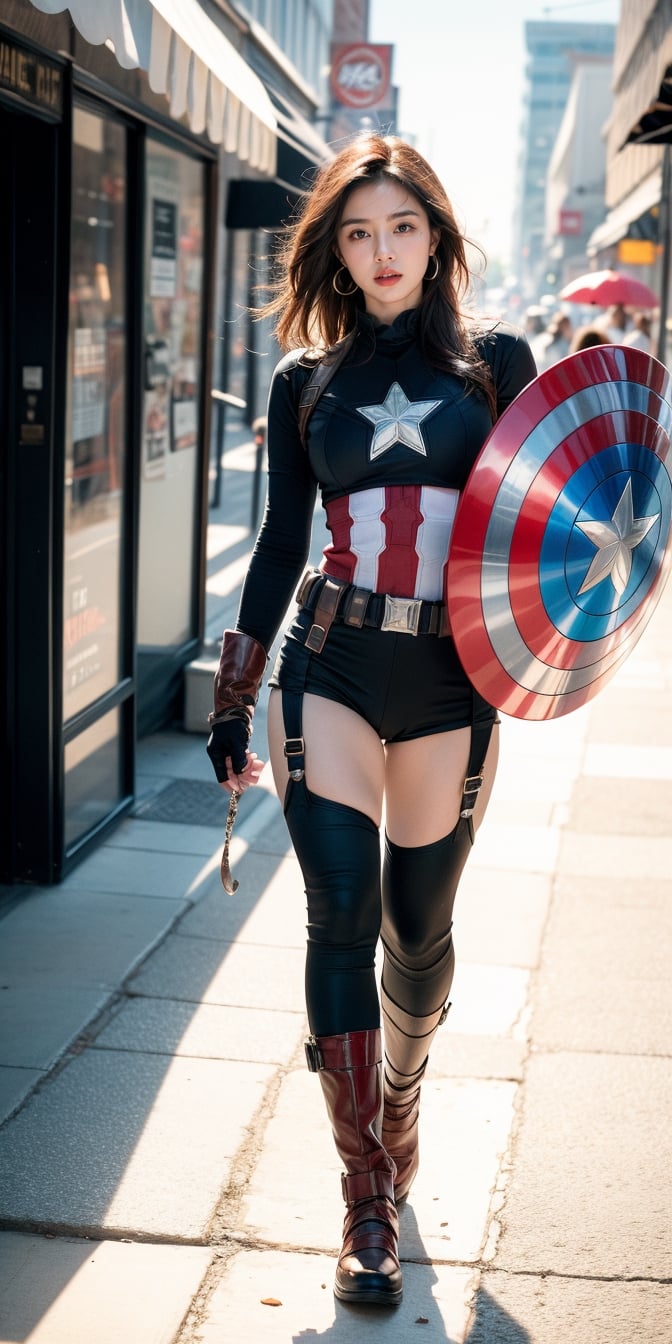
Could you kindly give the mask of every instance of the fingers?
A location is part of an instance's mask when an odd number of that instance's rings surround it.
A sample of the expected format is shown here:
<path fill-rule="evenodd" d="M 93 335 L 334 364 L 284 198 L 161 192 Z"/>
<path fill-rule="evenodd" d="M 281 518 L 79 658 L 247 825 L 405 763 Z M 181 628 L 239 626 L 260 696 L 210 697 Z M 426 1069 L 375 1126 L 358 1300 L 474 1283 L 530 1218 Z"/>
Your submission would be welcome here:
<path fill-rule="evenodd" d="M 241 774 L 245 771 L 247 758 L 246 753 L 250 738 L 250 729 L 249 720 L 246 715 L 244 718 L 235 717 L 213 723 L 206 749 L 213 765 L 218 782 L 225 782 L 232 773 Z M 232 759 L 234 763 L 233 771 L 231 767 Z"/>
<path fill-rule="evenodd" d="M 247 760 L 244 769 L 238 773 L 234 771 L 231 757 L 226 757 L 227 779 L 220 781 L 221 787 L 228 792 L 235 790 L 242 793 L 248 788 L 257 784 L 266 763 L 261 761 L 256 753 L 247 753 Z"/>

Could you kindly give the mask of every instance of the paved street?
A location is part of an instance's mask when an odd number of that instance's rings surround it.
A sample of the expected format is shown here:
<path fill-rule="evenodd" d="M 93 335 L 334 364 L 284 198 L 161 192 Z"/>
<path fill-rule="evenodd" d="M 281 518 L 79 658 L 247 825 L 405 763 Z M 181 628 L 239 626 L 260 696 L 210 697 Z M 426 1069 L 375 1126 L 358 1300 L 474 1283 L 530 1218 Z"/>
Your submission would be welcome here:
<path fill-rule="evenodd" d="M 140 742 L 135 812 L 57 888 L 33 888 L 0 922 L 0 1344 L 295 1344 L 308 1338 L 338 1344 L 417 1340 L 437 1344 L 672 1344 L 672 590 L 670 583 L 648 630 L 625 665 L 591 705 L 546 725 L 504 720 L 500 774 L 463 881 L 456 916 L 457 969 L 448 1021 L 437 1037 L 423 1094 L 421 1172 L 400 1218 L 405 1300 L 394 1313 L 335 1304 L 331 1288 L 342 1217 L 339 1170 L 317 1081 L 303 1064 L 303 885 L 268 774 L 242 802 L 231 856 L 240 891 L 227 898 L 218 879 L 226 803 L 212 776 L 203 735 L 171 729 Z M 251 540 L 248 528 L 254 449 L 234 426 L 225 460 L 221 505 L 209 525 L 207 635 L 213 643 L 234 616 Z M 264 751 L 262 701 L 254 745 Z"/>

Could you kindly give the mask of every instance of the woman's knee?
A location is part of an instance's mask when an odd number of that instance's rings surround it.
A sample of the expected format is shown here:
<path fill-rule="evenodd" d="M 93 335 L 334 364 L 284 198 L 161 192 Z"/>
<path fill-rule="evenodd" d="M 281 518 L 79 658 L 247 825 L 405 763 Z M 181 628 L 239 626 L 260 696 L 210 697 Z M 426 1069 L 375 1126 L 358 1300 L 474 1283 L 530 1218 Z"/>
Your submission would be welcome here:
<path fill-rule="evenodd" d="M 345 947 L 374 946 L 380 933 L 381 910 L 379 831 L 372 819 L 356 809 L 310 793 L 303 781 L 298 784 L 292 783 L 286 811 L 287 824 L 304 880 L 307 900 L 309 941 Z"/>
<path fill-rule="evenodd" d="M 386 836 L 383 869 L 382 894 L 382 919 L 383 937 L 387 950 L 410 967 L 429 967 L 452 955 L 452 931 L 453 911 L 458 884 L 472 844 L 469 828 L 462 821 L 445 837 L 427 845 L 411 848 L 396 845 Z"/>

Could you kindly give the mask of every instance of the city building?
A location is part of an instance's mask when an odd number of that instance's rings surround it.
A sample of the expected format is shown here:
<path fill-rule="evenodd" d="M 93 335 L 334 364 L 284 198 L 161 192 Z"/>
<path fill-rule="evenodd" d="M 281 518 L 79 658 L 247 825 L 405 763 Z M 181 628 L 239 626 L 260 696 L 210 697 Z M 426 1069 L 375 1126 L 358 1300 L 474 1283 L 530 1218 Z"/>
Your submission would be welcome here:
<path fill-rule="evenodd" d="M 549 272 L 555 274 L 557 290 L 586 270 L 587 243 L 594 230 L 604 220 L 606 160 L 604 128 L 611 110 L 612 59 L 608 56 L 572 56 L 574 72 L 564 113 L 548 167 L 546 190 L 546 219 L 545 250 Z"/>
<path fill-rule="evenodd" d="M 327 137 L 332 144 L 339 144 L 357 132 L 371 130 L 384 134 L 397 134 L 397 111 L 398 91 L 392 81 L 394 47 L 389 44 L 374 44 L 369 41 L 369 0 L 335 0 L 326 117 Z"/>
<path fill-rule="evenodd" d="M 0 884 L 57 882 L 133 804 L 136 740 L 180 715 L 185 668 L 201 648 L 204 622 L 205 544 L 211 462 L 213 389 L 238 396 L 250 421 L 262 406 L 273 358 L 252 360 L 250 289 L 267 274 L 272 237 L 329 151 L 312 123 L 322 102 L 333 25 L 329 0 L 288 0 L 268 5 L 189 0 L 4 0 L 0 17 L 0 141 L 3 146 L 3 187 L 0 205 L 0 598 L 5 636 L 0 659 Z"/>
<path fill-rule="evenodd" d="M 523 298 L 526 302 L 534 301 L 540 295 L 555 288 L 557 278 L 546 254 L 546 189 L 548 168 L 565 110 L 574 73 L 576 56 L 612 56 L 616 28 L 612 24 L 536 21 L 525 23 L 525 44 L 528 55 L 525 89 L 516 219 L 514 225 L 513 270 L 517 277 Z"/>
<path fill-rule="evenodd" d="M 672 0 L 622 0 L 614 55 L 613 104 L 606 137 L 606 218 L 590 237 L 588 249 L 596 269 L 615 264 L 636 268 L 636 273 L 660 295 L 657 349 L 660 358 L 669 361 L 667 320 L 670 309 L 670 253 L 672 178 L 670 167 L 670 141 L 672 137 Z"/>

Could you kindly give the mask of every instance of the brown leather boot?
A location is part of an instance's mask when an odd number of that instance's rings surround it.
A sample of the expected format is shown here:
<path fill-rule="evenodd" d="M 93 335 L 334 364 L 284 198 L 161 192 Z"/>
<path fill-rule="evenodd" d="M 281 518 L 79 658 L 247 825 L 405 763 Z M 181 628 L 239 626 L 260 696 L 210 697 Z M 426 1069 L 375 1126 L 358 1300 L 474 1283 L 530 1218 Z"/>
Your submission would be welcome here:
<path fill-rule="evenodd" d="M 446 1019 L 450 1006 L 449 1002 L 428 1017 L 412 1018 L 388 997 L 383 985 L 381 993 L 381 1004 L 384 1022 L 385 1056 L 384 1079 L 384 1103 L 382 1138 L 386 1150 L 394 1160 L 397 1171 L 394 1189 L 396 1204 L 406 1200 L 419 1166 L 418 1128 L 421 1085 L 427 1066 L 429 1049 L 437 1029 Z"/>
<path fill-rule="evenodd" d="M 382 1106 L 382 1058 L 380 1029 L 333 1036 L 310 1037 L 305 1046 L 309 1069 L 319 1074 L 337 1150 L 345 1166 L 342 1187 L 346 1208 L 342 1247 L 337 1266 L 334 1287 L 335 1296 L 342 1301 L 396 1306 L 402 1299 L 402 1278 L 398 1255 L 398 1218 L 394 1202 L 395 1165 L 385 1150 L 380 1138 Z"/>

